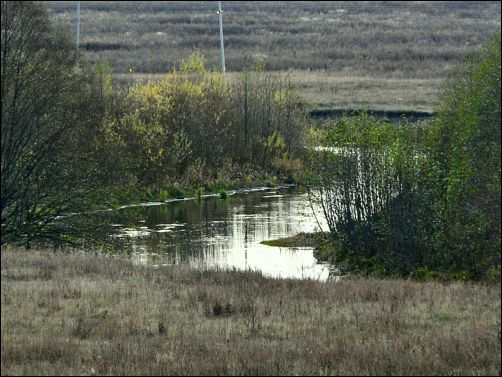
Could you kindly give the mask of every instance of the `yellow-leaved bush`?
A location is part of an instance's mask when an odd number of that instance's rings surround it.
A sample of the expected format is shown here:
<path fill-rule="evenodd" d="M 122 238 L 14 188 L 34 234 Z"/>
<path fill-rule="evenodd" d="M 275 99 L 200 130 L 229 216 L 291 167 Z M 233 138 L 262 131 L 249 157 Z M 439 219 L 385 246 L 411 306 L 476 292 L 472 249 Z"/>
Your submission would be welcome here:
<path fill-rule="evenodd" d="M 291 155 L 299 143 L 303 125 L 301 117 L 300 100 L 290 81 L 255 71 L 248 71 L 229 77 L 217 72 L 210 72 L 204 66 L 204 57 L 197 51 L 188 61 L 184 62 L 180 71 L 173 70 L 161 81 L 137 85 L 131 89 L 127 101 L 128 112 L 119 119 L 121 133 L 125 134 L 126 147 L 133 156 L 141 156 L 144 162 L 133 161 L 132 166 L 137 170 L 137 175 L 144 184 L 164 185 L 167 181 L 180 181 L 188 170 L 193 177 L 193 167 L 197 165 L 198 177 L 205 174 L 208 178 L 217 176 L 219 170 L 228 159 L 239 164 L 253 165 L 260 169 L 273 168 L 271 159 L 286 151 Z"/>

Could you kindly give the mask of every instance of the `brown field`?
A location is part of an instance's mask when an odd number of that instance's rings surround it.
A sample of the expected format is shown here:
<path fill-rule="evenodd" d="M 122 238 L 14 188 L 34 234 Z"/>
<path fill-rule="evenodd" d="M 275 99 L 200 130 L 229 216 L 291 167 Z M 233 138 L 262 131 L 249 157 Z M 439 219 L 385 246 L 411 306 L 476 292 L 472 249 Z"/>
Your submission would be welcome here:
<path fill-rule="evenodd" d="M 153 374 L 158 375 L 376 375 L 496 375 L 500 373 L 501 287 L 462 283 L 417 282 L 409 280 L 383 280 L 356 278 L 326 283 L 307 281 L 267 279 L 257 273 L 189 270 L 182 267 L 162 266 L 158 268 L 133 265 L 125 259 L 79 254 L 52 253 L 47 251 L 28 252 L 3 248 L 1 255 L 1 375 Z"/>
<path fill-rule="evenodd" d="M 319 108 L 401 110 L 433 111 L 438 102 L 438 94 L 440 83 L 456 65 L 461 64 L 468 55 L 476 51 L 495 33 L 501 33 L 500 2 L 475 1 L 465 2 L 430 2 L 278 1 L 223 1 L 226 68 L 229 73 L 249 68 L 257 59 L 265 63 L 265 69 L 272 72 L 289 72 L 307 104 Z M 81 4 L 81 50 L 86 59 L 92 63 L 103 60 L 108 61 L 120 82 L 166 73 L 174 67 L 178 68 L 196 48 L 204 54 L 208 69 L 219 70 L 220 58 L 218 17 L 216 13 L 217 2 L 205 1 L 133 1 L 129 2 L 87 1 Z M 66 26 L 75 34 L 75 1 L 46 1 L 51 19 L 58 24 Z"/>
<path fill-rule="evenodd" d="M 495 33 L 501 30 L 500 2 L 478 1 L 461 2 L 453 1 L 438 2 L 420 1 L 369 2 L 349 1 L 223 1 L 226 67 L 228 71 L 241 70 L 251 66 L 256 58 L 262 58 L 268 70 L 276 71 L 295 70 L 342 72 L 346 76 L 366 76 L 398 78 L 441 78 L 448 70 L 482 45 Z M 128 72 L 130 67 L 136 72 L 166 72 L 174 66 L 178 67 L 196 47 L 206 56 L 209 68 L 219 68 L 219 28 L 216 1 L 137 1 L 125 2 L 103 1 L 86 1 L 81 3 L 81 49 L 93 60 L 108 59 L 115 72 Z M 75 1 L 47 1 L 51 18 L 58 24 L 67 26 L 75 33 Z"/>

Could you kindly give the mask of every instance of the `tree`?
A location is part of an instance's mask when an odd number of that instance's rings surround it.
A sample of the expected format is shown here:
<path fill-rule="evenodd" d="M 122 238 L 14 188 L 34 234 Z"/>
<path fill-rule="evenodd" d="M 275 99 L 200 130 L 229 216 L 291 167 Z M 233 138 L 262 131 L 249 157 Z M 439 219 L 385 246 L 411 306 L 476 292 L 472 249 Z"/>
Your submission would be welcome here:
<path fill-rule="evenodd" d="M 63 222 L 60 216 L 64 213 L 80 210 L 87 204 L 86 200 L 93 191 L 97 191 L 96 184 L 103 175 L 102 165 L 105 155 L 98 156 L 96 139 L 99 135 L 100 118 L 102 113 L 96 101 L 94 78 L 75 66 L 76 52 L 69 32 L 52 26 L 42 3 L 22 1 L 2 1 L 1 6 L 1 218 L 2 243 L 15 241 L 29 246 L 34 236 L 58 238 Z"/>
<path fill-rule="evenodd" d="M 500 179 L 501 163 L 501 41 L 499 33 L 477 54 L 472 56 L 467 63 L 457 68 L 446 83 L 437 119 L 433 125 L 429 143 L 431 159 L 430 179 L 435 184 L 436 202 L 436 216 L 435 247 L 440 250 L 441 259 L 459 269 L 465 268 L 472 277 L 479 277 L 486 273 L 489 269 L 500 265 L 501 205 L 501 184 Z"/>

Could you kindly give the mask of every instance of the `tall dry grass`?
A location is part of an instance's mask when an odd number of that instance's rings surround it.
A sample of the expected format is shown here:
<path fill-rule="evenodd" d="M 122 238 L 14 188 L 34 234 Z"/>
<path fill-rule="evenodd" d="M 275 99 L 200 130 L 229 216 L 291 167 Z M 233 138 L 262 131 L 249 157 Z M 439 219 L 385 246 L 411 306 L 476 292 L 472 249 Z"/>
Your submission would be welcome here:
<path fill-rule="evenodd" d="M 223 3 L 226 65 L 228 71 L 236 71 L 250 66 L 256 58 L 263 58 L 269 70 L 324 70 L 343 73 L 348 76 L 363 76 L 405 78 L 442 78 L 451 67 L 464 59 L 469 52 L 475 51 L 495 33 L 500 31 L 500 2 L 490 1 L 448 2 L 414 2 L 296 1 L 255 1 L 237 2 L 227 1 Z M 219 33 L 217 3 L 210 1 L 176 1 L 142 2 L 85 1 L 81 5 L 81 48 L 93 61 L 104 57 L 110 61 L 114 72 L 128 72 L 130 67 L 136 72 L 166 72 L 174 66 L 179 67 L 182 60 L 188 58 L 194 48 L 200 49 L 206 57 L 211 68 L 219 69 Z M 75 27 L 75 1 L 47 1 L 51 16 L 56 23 L 68 26 L 73 31 Z"/>
<path fill-rule="evenodd" d="M 406 280 L 381 280 L 356 278 L 328 283 L 309 281 L 269 279 L 253 272 L 196 271 L 180 266 L 163 266 L 156 268 L 134 265 L 125 259 L 85 254 L 70 254 L 41 251 L 28 252 L 4 248 L 1 253 L 1 373 L 13 375 L 127 374 L 182 375 L 447 375 L 496 375 L 500 373 L 501 287 L 459 283 L 422 283 Z"/>
<path fill-rule="evenodd" d="M 263 62 L 267 71 L 290 72 L 305 101 L 314 107 L 329 108 L 358 108 L 387 110 L 411 110 L 432 111 L 437 104 L 440 81 L 457 65 L 464 61 L 469 54 L 479 49 L 501 27 L 500 2 L 488 1 L 453 2 L 384 2 L 266 1 L 232 2 L 228 1 L 223 4 L 226 66 L 228 73 L 250 68 L 258 59 Z M 138 78 L 154 77 L 155 73 L 165 74 L 174 67 L 179 68 L 196 48 L 204 54 L 210 69 L 219 70 L 220 64 L 218 17 L 216 13 L 216 3 L 209 1 L 178 2 L 174 1 L 135 1 L 129 2 L 87 1 L 81 5 L 81 50 L 85 59 L 93 63 L 103 60 L 109 61 L 114 73 L 122 74 L 118 81 L 133 82 Z M 50 16 L 55 23 L 67 26 L 73 31 L 75 27 L 75 3 L 71 1 L 47 1 Z"/>

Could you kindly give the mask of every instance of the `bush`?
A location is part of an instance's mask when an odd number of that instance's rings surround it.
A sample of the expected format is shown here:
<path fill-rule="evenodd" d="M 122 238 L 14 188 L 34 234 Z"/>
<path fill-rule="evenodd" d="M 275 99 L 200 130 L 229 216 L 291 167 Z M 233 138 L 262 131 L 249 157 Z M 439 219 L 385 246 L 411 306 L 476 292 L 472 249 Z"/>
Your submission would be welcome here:
<path fill-rule="evenodd" d="M 434 186 L 435 198 L 434 246 L 442 264 L 447 264 L 454 270 L 461 271 L 466 270 L 471 277 L 480 278 L 492 268 L 500 266 L 501 222 L 501 184 L 500 180 L 501 160 L 501 44 L 500 34 L 495 36 L 479 53 L 471 57 L 466 64 L 458 68 L 448 81 L 443 94 L 443 102 L 437 119 L 433 125 L 429 140 L 430 156 L 430 165 L 429 178 Z"/>
<path fill-rule="evenodd" d="M 423 246 L 419 242 L 425 230 L 419 221 L 424 208 L 421 192 L 421 176 L 423 161 L 420 145 L 414 141 L 419 130 L 407 124 L 397 126 L 363 115 L 355 118 L 344 117 L 326 124 L 323 130 L 310 132 L 309 162 L 307 168 L 310 174 L 307 178 L 311 200 L 318 203 L 322 208 L 333 239 L 337 242 L 336 257 L 338 261 L 346 258 L 355 263 L 359 260 L 373 260 L 377 257 L 383 258 L 380 264 L 385 269 L 408 272 L 423 262 Z"/>

